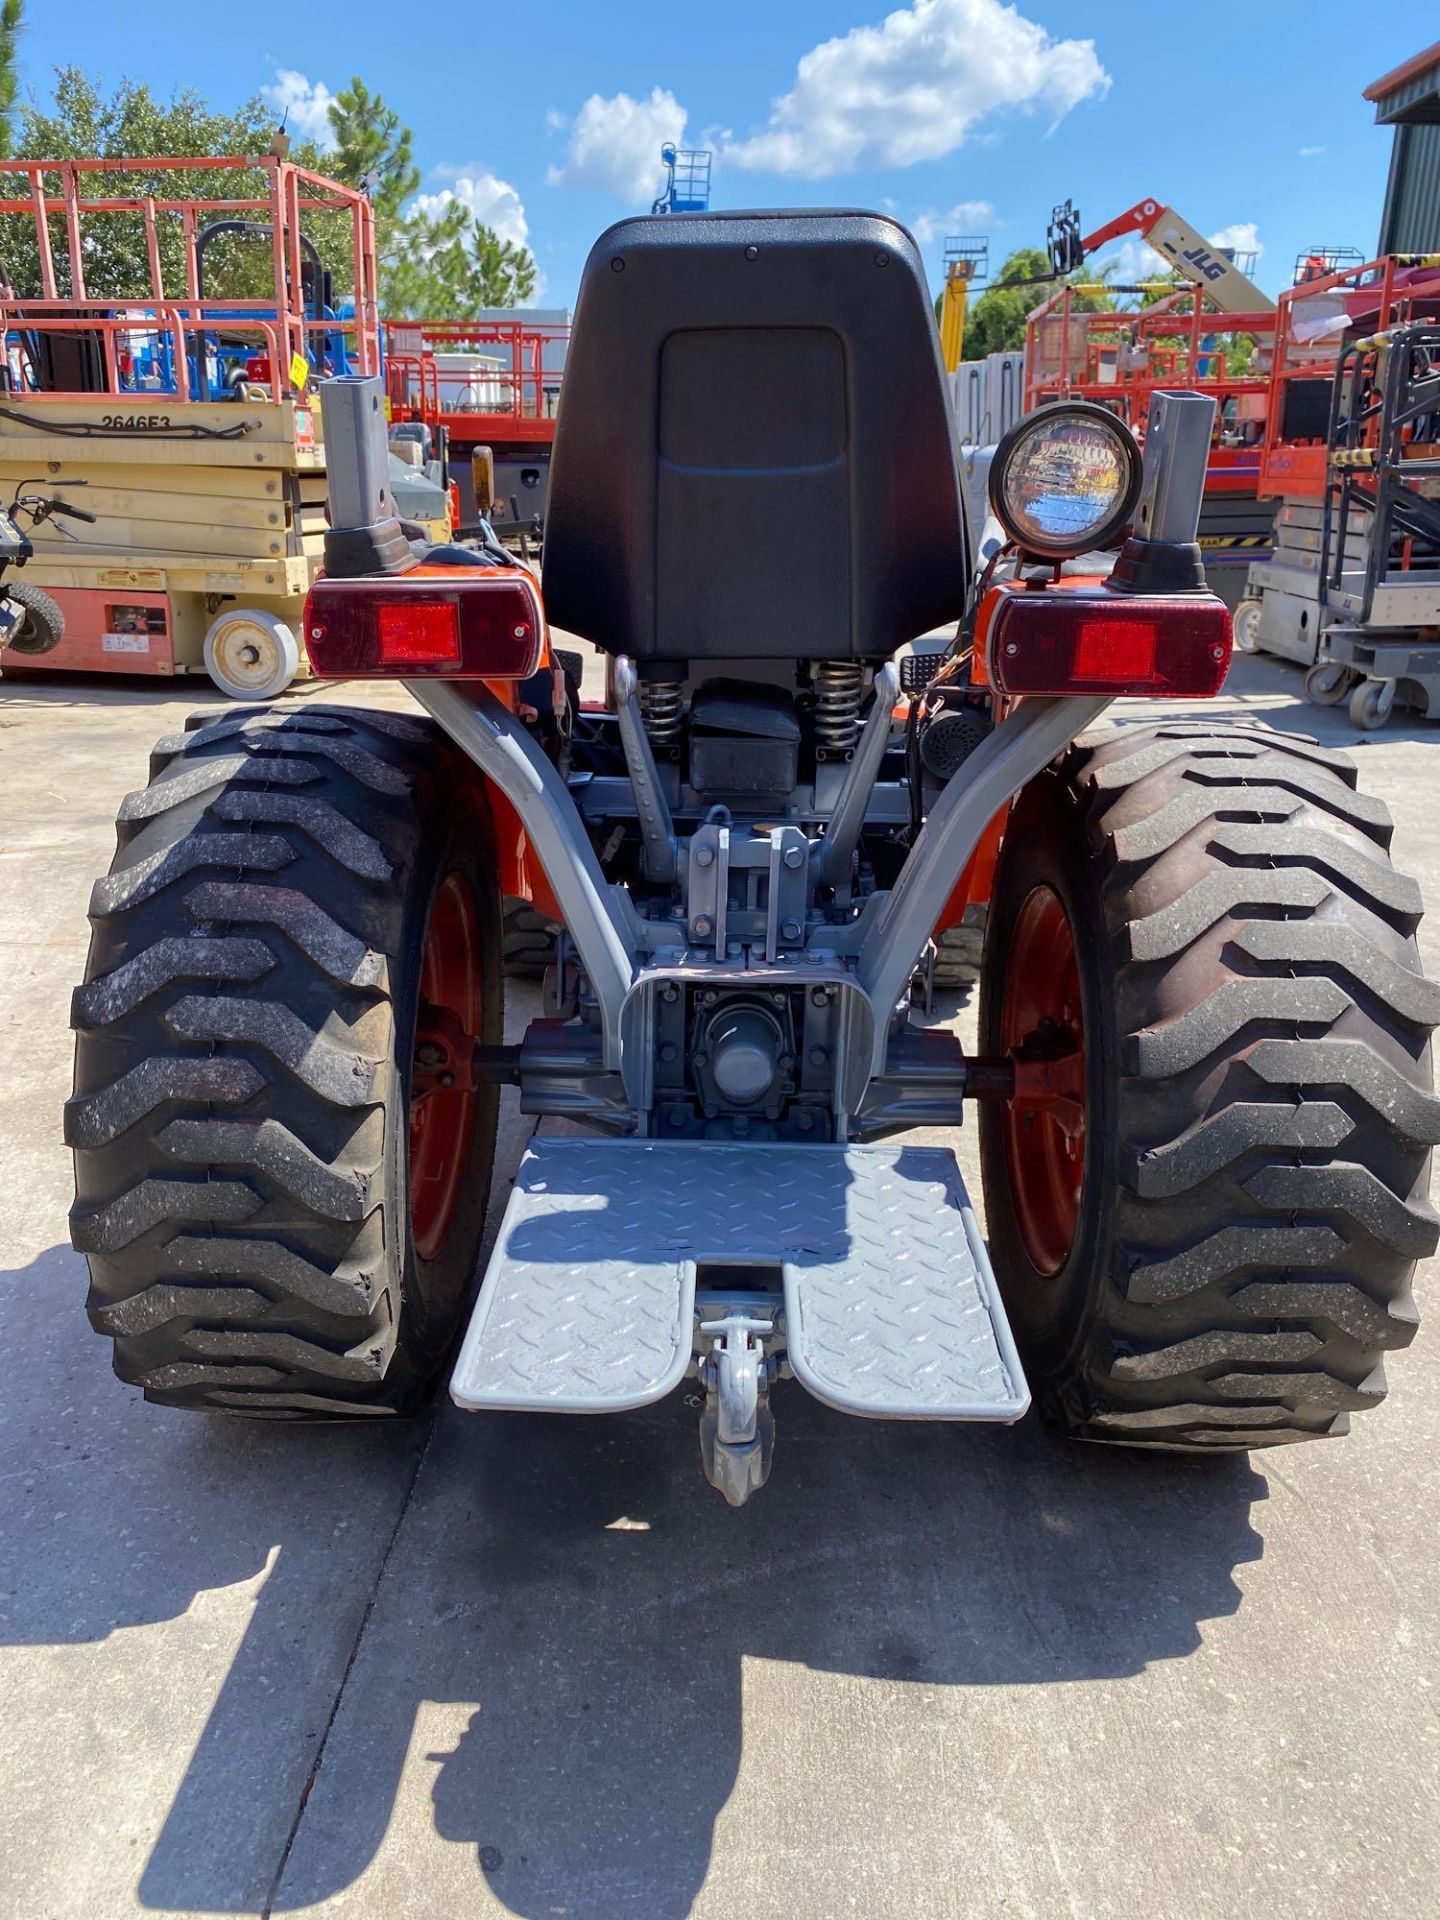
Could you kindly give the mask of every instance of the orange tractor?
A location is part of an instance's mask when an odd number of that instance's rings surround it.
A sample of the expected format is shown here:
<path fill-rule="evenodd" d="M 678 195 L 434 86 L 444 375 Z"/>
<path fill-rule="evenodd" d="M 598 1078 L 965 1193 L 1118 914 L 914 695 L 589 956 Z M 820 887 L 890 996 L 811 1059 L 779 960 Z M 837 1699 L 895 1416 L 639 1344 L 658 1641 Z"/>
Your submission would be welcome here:
<path fill-rule="evenodd" d="M 302 630 L 317 675 L 402 681 L 419 712 L 324 704 L 231 713 L 159 742 L 149 783 L 125 800 L 76 1008 L 74 1240 L 91 1262 L 90 1314 L 123 1377 L 163 1404 L 276 1418 L 409 1414 L 445 1379 L 462 1407 L 597 1415 L 643 1406 L 695 1381 L 704 1471 L 733 1505 L 765 1482 L 784 1398 L 801 1390 L 862 1417 L 1015 1422 L 1030 1406 L 1087 1440 L 1218 1451 L 1326 1436 L 1383 1395 L 1382 1356 L 1414 1333 L 1411 1271 L 1437 1242 L 1426 1182 L 1440 1123 L 1428 1052 L 1440 996 L 1416 962 L 1417 889 L 1389 866 L 1390 822 L 1344 760 L 1301 739 L 1197 718 L 1228 670 L 1230 616 L 1204 583 L 1195 529 L 1214 412 L 1207 396 L 1154 395 L 1144 450 L 1107 409 L 1075 402 L 1036 410 L 997 449 L 976 570 L 925 276 L 910 236 L 879 214 L 773 213 L 626 220 L 599 239 L 585 268 L 556 439 L 542 580 L 500 555 L 411 541 L 386 498 L 380 383 L 364 376 L 323 385 L 331 529 Z M 911 1013 L 935 929 L 963 905 L 965 873 L 989 904 L 976 1052 Z M 558 923 L 544 1017 L 502 1042 L 501 899 L 543 885 Z M 529 1113 L 572 1122 L 531 1142 L 483 1272 L 478 1261 L 502 1084 Z M 950 1145 L 915 1145 L 906 1130 L 957 1128 L 977 1111 L 989 1239 L 982 1237 Z M 610 700 L 591 710 L 550 647 L 550 620 L 608 655 Z M 941 627 L 945 644 L 908 669 L 904 726 L 897 655 Z M 1101 725 L 1120 697 L 1155 705 Z"/>

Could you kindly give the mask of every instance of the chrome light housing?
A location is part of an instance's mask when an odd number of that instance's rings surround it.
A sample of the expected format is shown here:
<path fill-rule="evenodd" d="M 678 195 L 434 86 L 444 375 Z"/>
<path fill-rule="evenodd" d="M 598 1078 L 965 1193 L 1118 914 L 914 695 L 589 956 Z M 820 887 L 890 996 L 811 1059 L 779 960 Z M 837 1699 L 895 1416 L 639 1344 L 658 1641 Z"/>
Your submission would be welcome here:
<path fill-rule="evenodd" d="M 1143 478 L 1140 449 L 1130 429 L 1103 405 L 1078 401 L 1053 403 L 1036 410 L 1007 431 L 998 444 L 989 473 L 989 497 L 997 519 L 1021 549 L 1047 559 L 1061 560 L 1112 545 L 1133 515 Z"/>

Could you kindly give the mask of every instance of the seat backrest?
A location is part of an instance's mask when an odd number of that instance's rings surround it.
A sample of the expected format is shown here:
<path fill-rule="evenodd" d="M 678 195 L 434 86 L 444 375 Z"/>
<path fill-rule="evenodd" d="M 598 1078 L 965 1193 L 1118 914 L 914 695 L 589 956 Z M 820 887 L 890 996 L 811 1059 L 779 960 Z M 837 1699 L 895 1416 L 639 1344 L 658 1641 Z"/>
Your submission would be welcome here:
<path fill-rule="evenodd" d="M 639 662 L 777 657 L 881 659 L 927 628 L 960 615 L 968 560 L 957 446 L 928 289 L 915 243 L 898 223 L 877 213 L 816 212 L 659 216 L 621 221 L 598 240 L 585 267 L 560 400 L 544 541 L 543 581 L 548 613 L 554 623 Z"/>

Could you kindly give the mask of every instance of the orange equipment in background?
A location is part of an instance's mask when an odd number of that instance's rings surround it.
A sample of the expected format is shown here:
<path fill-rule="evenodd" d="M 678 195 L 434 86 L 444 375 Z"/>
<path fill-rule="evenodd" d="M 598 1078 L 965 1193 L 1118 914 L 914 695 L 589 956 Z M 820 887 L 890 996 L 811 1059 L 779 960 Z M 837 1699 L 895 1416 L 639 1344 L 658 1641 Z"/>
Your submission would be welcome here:
<path fill-rule="evenodd" d="M 384 324 L 384 364 L 387 400 L 392 423 L 420 422 L 430 434 L 444 434 L 450 467 L 460 494 L 459 531 L 473 532 L 484 515 L 502 538 L 526 545 L 543 531 L 561 376 L 570 330 L 568 322 L 520 314 L 463 321 L 420 319 L 387 320 Z"/>

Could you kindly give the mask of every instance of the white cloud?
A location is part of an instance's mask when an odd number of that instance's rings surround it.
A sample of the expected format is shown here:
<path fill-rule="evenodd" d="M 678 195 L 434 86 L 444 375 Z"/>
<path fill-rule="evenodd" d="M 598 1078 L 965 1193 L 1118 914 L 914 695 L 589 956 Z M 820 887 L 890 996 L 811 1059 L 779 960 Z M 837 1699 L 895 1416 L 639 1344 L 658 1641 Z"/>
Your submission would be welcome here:
<path fill-rule="evenodd" d="M 977 123 L 996 109 L 1010 107 L 1044 111 L 1056 122 L 1085 98 L 1103 96 L 1111 84 L 1090 39 L 1057 40 L 1002 0 L 913 0 L 874 26 L 863 26 L 815 46 L 800 59 L 793 88 L 774 102 L 767 126 L 748 138 L 728 144 L 726 158 L 744 167 L 816 179 L 864 167 L 901 166 L 942 157 L 962 145 Z"/>
<path fill-rule="evenodd" d="M 322 148 L 328 149 L 334 146 L 334 137 L 329 118 L 329 108 L 336 97 L 323 81 L 312 81 L 303 73 L 287 68 L 277 68 L 275 82 L 262 86 L 261 95 L 274 107 L 293 138 L 312 138 Z"/>
<path fill-rule="evenodd" d="M 1092 263 L 1097 280 L 1105 268 L 1113 269 L 1111 276 L 1118 285 L 1134 285 L 1168 278 L 1173 271 L 1172 264 L 1137 235 L 1104 250 Z"/>
<path fill-rule="evenodd" d="M 1256 222 L 1236 222 L 1208 235 L 1211 244 L 1219 248 L 1232 250 L 1242 254 L 1252 253 L 1258 258 L 1264 253 L 1264 245 L 1259 239 Z"/>
<path fill-rule="evenodd" d="M 436 192 L 420 194 L 411 204 L 410 210 L 431 216 L 438 215 L 449 202 L 457 200 L 466 205 L 477 219 L 495 231 L 499 238 L 520 245 L 528 245 L 528 221 L 522 200 L 513 185 L 483 168 L 442 165 L 432 170 L 431 179 L 444 183 Z"/>
<path fill-rule="evenodd" d="M 1301 147 L 1298 151 L 1299 155 L 1302 159 L 1314 159 L 1324 155 L 1326 151 L 1325 145 L 1309 145 Z"/>
<path fill-rule="evenodd" d="M 549 168 L 549 184 L 603 188 L 630 203 L 650 204 L 661 186 L 660 146 L 666 141 L 683 143 L 687 114 L 670 90 L 654 87 L 647 98 L 636 99 L 623 92 L 608 98 L 596 94 L 589 97 L 571 122 L 551 114 L 549 121 L 570 127 L 566 163 Z"/>
<path fill-rule="evenodd" d="M 436 191 L 417 195 L 405 211 L 435 217 L 456 200 L 467 206 L 476 219 L 493 230 L 499 239 L 524 247 L 529 247 L 528 219 L 520 195 L 513 185 L 477 164 L 465 168 L 444 163 L 431 171 L 430 179 L 444 183 Z M 531 299 L 538 300 L 545 292 L 545 276 L 537 266 L 535 291 Z"/>
<path fill-rule="evenodd" d="M 949 236 L 985 233 L 993 219 L 995 209 L 987 200 L 961 202 L 942 212 L 926 209 L 909 222 L 910 230 L 919 244 L 925 247 Z"/>

